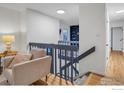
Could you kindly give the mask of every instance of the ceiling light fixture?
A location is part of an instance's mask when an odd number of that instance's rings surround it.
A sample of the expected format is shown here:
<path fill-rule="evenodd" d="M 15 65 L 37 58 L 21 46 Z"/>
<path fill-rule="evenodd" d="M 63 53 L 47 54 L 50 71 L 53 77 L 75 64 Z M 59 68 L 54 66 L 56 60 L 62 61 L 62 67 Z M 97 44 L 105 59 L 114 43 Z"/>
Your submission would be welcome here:
<path fill-rule="evenodd" d="M 123 13 L 124 11 L 124 10 L 118 10 L 120 11 L 116 11 L 116 13 Z"/>
<path fill-rule="evenodd" d="M 66 12 L 63 10 L 57 10 L 57 13 L 60 14 L 64 14 Z"/>

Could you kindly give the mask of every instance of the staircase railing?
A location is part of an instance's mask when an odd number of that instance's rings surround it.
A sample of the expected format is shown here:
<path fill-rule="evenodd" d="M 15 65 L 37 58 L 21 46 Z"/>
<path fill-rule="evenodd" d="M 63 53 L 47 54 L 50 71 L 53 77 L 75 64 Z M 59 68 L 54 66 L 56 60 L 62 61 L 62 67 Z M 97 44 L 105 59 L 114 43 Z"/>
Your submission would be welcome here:
<path fill-rule="evenodd" d="M 29 45 L 29 50 L 33 49 L 34 48 L 42 48 L 46 50 L 47 54 L 51 56 L 52 57 L 51 72 L 52 73 L 56 75 L 59 75 L 60 77 L 65 79 L 66 80 L 71 80 L 73 83 L 73 77 L 77 75 L 77 71 L 79 73 L 77 69 L 77 63 L 74 63 L 76 64 L 68 67 L 67 67 L 63 70 L 60 69 L 65 65 L 69 63 L 73 63 L 73 59 L 74 59 L 78 56 L 78 52 L 79 48 L 77 46 L 65 45 L 54 44 L 40 43 L 36 43 L 30 42 Z"/>
<path fill-rule="evenodd" d="M 79 63 L 80 60 L 81 60 L 94 52 L 95 52 L 95 46 L 86 51 L 86 52 L 83 53 L 80 55 L 72 60 L 73 61 L 66 64 L 63 67 L 61 67 L 61 70 L 62 70 L 61 73 L 63 70 L 66 70 L 66 68 L 72 67 L 77 75 L 78 74 L 79 75 L 79 71 L 77 70 L 77 68 L 74 67 L 74 64 Z M 73 82 L 73 79 L 74 79 L 73 76 L 71 76 L 71 80 Z M 73 75 L 73 74 L 72 74 Z M 76 75 L 75 76 L 76 76 Z"/>
<path fill-rule="evenodd" d="M 81 60 L 89 55 L 94 52 L 95 52 L 95 46 L 94 46 L 85 52 L 83 54 L 79 55 L 78 54 L 79 49 L 78 46 L 65 45 L 53 44 L 39 43 L 35 43 L 31 42 L 30 41 L 29 46 L 30 51 L 33 48 L 42 48 L 46 50 L 47 54 L 51 56 L 52 58 L 51 69 L 51 73 L 56 74 L 54 75 L 59 75 L 60 77 L 65 79 L 66 80 L 71 80 L 72 84 L 73 83 L 74 77 L 78 76 L 79 74 L 78 68 L 77 66 L 80 60 Z"/>
<path fill-rule="evenodd" d="M 77 57 L 73 60 L 73 64 L 76 63 L 80 61 L 81 60 L 95 51 L 95 46 L 93 47 L 82 54 Z M 68 65 L 67 63 L 65 67 L 64 65 L 61 69 L 63 70 L 64 68 L 69 66 L 72 65 L 71 63 L 68 63 Z"/>

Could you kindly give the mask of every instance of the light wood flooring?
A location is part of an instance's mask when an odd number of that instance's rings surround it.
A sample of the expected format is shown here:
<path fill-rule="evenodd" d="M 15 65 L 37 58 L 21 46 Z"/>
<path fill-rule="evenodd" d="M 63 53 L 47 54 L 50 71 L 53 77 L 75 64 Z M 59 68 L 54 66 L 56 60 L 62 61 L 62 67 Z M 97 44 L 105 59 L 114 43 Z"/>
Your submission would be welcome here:
<path fill-rule="evenodd" d="M 101 78 L 105 77 L 104 76 L 99 74 L 93 73 L 91 72 L 85 82 L 84 85 L 100 85 L 100 82 Z"/>
<path fill-rule="evenodd" d="M 48 74 L 50 75 L 47 75 L 47 82 L 45 77 L 43 78 L 42 78 L 34 83 L 32 84 L 35 85 L 71 85 L 73 84 L 69 81 L 63 80 L 65 79 L 58 77 L 60 76 L 56 76 L 52 74 Z"/>
<path fill-rule="evenodd" d="M 122 52 L 116 51 L 112 51 L 110 57 L 109 62 L 107 64 L 106 72 L 106 76 L 116 79 L 116 80 L 124 83 L 124 53 Z"/>

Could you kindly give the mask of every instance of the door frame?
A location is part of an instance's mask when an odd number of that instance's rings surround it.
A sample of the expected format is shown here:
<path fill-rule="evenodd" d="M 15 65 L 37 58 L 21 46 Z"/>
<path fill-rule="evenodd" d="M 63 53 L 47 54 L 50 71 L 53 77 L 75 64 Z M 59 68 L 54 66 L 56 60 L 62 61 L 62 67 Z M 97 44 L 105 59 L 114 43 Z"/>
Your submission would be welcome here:
<path fill-rule="evenodd" d="M 122 33 L 124 33 L 123 30 L 123 26 L 119 26 L 115 27 L 111 27 L 111 50 L 113 50 L 113 29 L 116 28 L 121 28 L 122 29 Z M 121 52 L 123 52 L 123 45 L 124 41 L 122 43 L 122 48 Z M 124 35 L 122 35 L 123 39 L 124 40 Z"/>

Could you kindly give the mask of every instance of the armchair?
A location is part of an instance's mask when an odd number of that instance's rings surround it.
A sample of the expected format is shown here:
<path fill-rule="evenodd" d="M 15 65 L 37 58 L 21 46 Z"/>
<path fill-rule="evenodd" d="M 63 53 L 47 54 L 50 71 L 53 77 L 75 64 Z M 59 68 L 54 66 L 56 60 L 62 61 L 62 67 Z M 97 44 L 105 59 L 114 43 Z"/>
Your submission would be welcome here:
<path fill-rule="evenodd" d="M 12 69 L 7 68 L 7 69 L 4 70 L 3 74 L 6 78 L 8 80 L 8 84 L 13 85 L 27 85 L 31 84 L 36 81 L 43 77 L 44 77 L 48 74 L 50 73 L 51 62 L 51 58 L 50 56 L 46 56 L 44 57 L 28 61 L 22 63 L 14 64 L 16 65 L 12 66 Z"/>
<path fill-rule="evenodd" d="M 13 61 L 15 56 L 13 56 L 5 58 L 3 63 L 2 64 L 4 68 L 3 74 L 6 79 L 7 79 L 8 83 L 8 84 L 13 85 L 29 85 L 43 77 L 48 76 L 46 75 L 50 73 L 51 63 L 51 57 L 46 55 L 45 51 L 43 49 L 41 50 L 32 50 L 31 53 L 33 55 L 30 60 L 26 60 L 23 62 L 19 62 L 19 63 L 17 62 L 16 64 L 12 65 L 10 64 L 12 64 L 12 59 Z M 18 57 L 19 59 L 21 58 L 19 57 Z M 11 67 L 9 66 L 11 65 Z"/>

